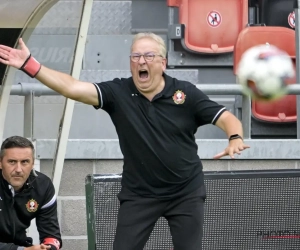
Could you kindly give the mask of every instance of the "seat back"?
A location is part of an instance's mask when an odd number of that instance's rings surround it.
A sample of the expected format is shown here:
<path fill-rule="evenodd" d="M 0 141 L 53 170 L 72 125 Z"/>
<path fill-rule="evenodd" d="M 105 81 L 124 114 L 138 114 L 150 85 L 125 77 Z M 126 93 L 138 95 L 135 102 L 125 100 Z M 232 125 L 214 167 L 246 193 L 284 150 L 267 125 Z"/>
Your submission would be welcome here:
<path fill-rule="evenodd" d="M 248 22 L 248 0 L 228 0 L 224 1 L 214 0 L 168 0 L 167 2 L 168 6 L 179 7 L 179 23 L 184 25 L 184 36 L 182 40 L 182 44 L 185 49 L 192 52 L 201 53 L 223 53 L 232 52 L 238 35 L 243 28 L 245 28 Z"/>
<path fill-rule="evenodd" d="M 295 21 L 294 4 L 294 0 L 261 0 L 259 3 L 260 23 L 264 23 L 267 26 L 278 26 L 290 28 L 294 29 L 295 27 Z"/>
<path fill-rule="evenodd" d="M 268 43 L 277 47 L 282 50 L 287 52 L 294 61 L 294 68 L 295 66 L 296 51 L 295 42 L 295 31 L 291 29 L 283 27 L 277 27 L 265 26 L 263 27 L 248 27 L 243 30 L 239 35 L 235 46 L 234 53 L 234 74 L 236 74 L 237 66 L 240 60 L 243 53 L 249 48 L 260 44 L 264 44 Z M 251 108 L 252 106 L 252 115 L 256 118 L 263 121 L 272 122 L 294 122 L 297 120 L 296 105 L 296 95 L 287 95 L 281 99 L 272 102 L 252 101 Z M 287 83 L 292 84 L 296 83 L 296 76 Z"/>

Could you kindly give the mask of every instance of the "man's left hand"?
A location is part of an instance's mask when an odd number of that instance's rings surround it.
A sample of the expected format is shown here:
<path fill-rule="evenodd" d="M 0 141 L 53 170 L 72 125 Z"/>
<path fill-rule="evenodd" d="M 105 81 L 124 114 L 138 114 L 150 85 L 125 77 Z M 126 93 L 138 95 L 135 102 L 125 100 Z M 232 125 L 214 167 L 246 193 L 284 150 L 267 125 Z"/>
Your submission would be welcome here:
<path fill-rule="evenodd" d="M 242 139 L 235 139 L 230 141 L 229 140 L 229 144 L 226 149 L 222 152 L 218 154 L 213 157 L 215 159 L 219 159 L 225 156 L 229 155 L 233 160 L 236 157 L 233 155 L 237 154 L 240 155 L 242 151 L 248 148 L 250 148 L 251 147 L 245 144 L 244 143 Z"/>

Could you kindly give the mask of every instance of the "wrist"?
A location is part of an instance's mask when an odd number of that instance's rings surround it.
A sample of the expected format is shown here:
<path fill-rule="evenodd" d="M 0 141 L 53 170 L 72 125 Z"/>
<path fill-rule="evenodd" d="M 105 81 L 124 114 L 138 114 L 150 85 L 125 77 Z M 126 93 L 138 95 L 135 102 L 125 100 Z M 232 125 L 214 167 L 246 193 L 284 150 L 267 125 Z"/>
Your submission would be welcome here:
<path fill-rule="evenodd" d="M 234 134 L 229 137 L 229 141 L 237 139 L 239 139 L 243 140 L 243 137 L 240 135 L 238 134 Z"/>
<path fill-rule="evenodd" d="M 21 70 L 32 78 L 33 78 L 37 75 L 41 68 L 41 64 L 30 54 L 27 59 L 26 59 L 24 63 L 20 68 L 20 70 Z"/>
<path fill-rule="evenodd" d="M 60 243 L 57 239 L 53 238 L 46 238 L 43 240 L 43 244 L 45 245 L 49 245 L 51 246 L 51 250 L 53 249 L 55 250 L 59 250 L 61 246 Z"/>

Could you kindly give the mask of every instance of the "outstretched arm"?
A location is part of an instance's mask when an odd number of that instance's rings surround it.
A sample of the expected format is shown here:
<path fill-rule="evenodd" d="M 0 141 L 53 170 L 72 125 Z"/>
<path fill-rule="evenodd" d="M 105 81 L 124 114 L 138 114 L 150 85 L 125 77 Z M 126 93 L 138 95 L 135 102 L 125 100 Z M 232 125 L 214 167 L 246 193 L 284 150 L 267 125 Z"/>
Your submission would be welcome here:
<path fill-rule="evenodd" d="M 96 106 L 98 105 L 98 94 L 94 84 L 80 81 L 75 79 L 71 76 L 67 74 L 50 69 L 40 64 L 32 58 L 29 57 L 31 56 L 29 50 L 21 38 L 19 40 L 19 45 L 20 49 L 15 49 L 4 45 L 0 45 L 0 63 L 20 69 L 26 72 L 26 68 L 23 64 L 30 63 L 32 67 L 33 65 L 32 70 L 37 72 L 37 74 L 33 76 L 42 83 L 55 91 L 68 98 L 84 103 Z M 30 62 L 28 59 L 30 58 Z"/>

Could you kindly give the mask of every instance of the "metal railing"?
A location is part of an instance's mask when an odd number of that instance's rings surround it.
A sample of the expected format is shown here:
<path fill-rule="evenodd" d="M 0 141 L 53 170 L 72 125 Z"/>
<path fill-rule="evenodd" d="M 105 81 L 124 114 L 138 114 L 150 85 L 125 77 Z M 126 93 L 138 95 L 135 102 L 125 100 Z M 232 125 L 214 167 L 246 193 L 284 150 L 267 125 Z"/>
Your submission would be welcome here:
<path fill-rule="evenodd" d="M 33 92 L 35 96 L 45 96 L 60 95 L 60 94 L 42 84 L 38 83 L 19 83 L 12 86 L 10 94 L 15 95 L 24 96 L 29 95 Z M 197 88 L 198 88 L 206 94 L 209 95 L 242 95 L 242 86 L 238 84 L 196 84 Z M 292 84 L 287 86 L 288 94 L 293 95 L 300 95 L 300 84 Z"/>
<path fill-rule="evenodd" d="M 243 126 L 245 139 L 251 139 L 251 101 L 249 97 L 243 95 L 242 86 L 238 84 L 196 84 L 197 88 L 207 95 L 238 95 L 243 96 L 242 99 L 241 111 L 242 111 L 241 117 L 241 121 Z M 51 96 L 60 95 L 60 94 L 45 86 L 39 83 L 19 83 L 12 86 L 10 94 L 12 95 L 25 96 L 24 110 L 25 114 L 24 114 L 28 119 L 24 125 L 24 131 L 30 131 L 30 133 L 33 133 L 33 124 L 34 96 Z M 289 95 L 300 95 L 300 84 L 292 84 L 287 86 Z M 298 125 L 297 130 L 297 139 L 300 139 L 300 128 Z M 300 108 L 298 104 L 297 111 L 297 120 L 300 120 L 299 113 Z"/>

